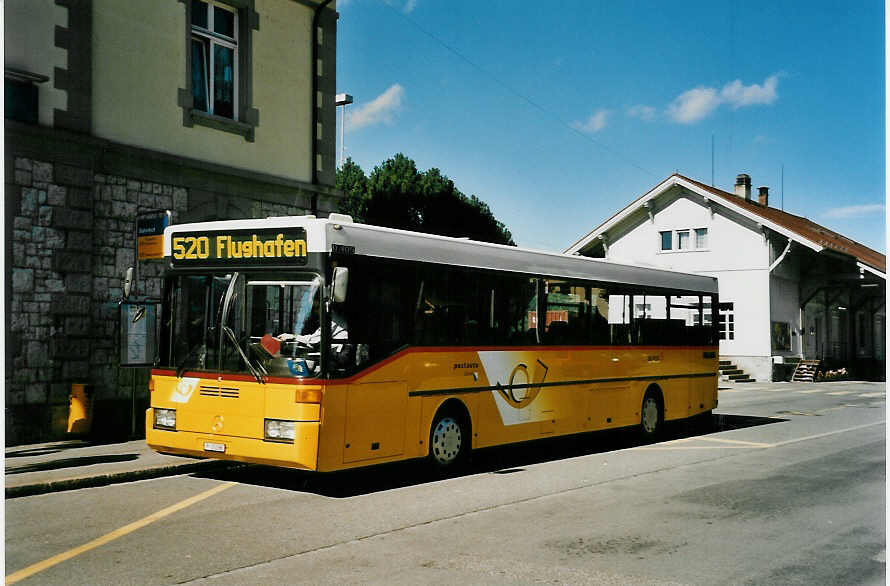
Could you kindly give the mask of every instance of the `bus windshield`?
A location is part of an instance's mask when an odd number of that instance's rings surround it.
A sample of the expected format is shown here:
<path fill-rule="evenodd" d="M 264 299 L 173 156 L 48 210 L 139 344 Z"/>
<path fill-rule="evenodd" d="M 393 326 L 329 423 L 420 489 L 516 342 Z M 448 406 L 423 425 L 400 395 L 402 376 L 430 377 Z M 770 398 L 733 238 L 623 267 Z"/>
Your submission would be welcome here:
<path fill-rule="evenodd" d="M 163 326 L 170 329 L 162 338 L 169 341 L 169 363 L 177 368 L 178 377 L 186 370 L 250 373 L 260 381 L 268 377 L 304 377 L 320 375 L 320 280 L 317 275 L 281 278 L 276 275 L 232 273 L 223 275 L 194 275 L 173 277 L 168 284 L 170 315 Z"/>

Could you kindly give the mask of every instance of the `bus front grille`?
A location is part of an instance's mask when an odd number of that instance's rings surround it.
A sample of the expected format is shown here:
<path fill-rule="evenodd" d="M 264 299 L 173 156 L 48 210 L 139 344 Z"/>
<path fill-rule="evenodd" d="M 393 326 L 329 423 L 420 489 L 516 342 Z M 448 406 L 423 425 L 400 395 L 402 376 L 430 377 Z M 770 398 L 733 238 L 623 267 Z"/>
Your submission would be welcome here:
<path fill-rule="evenodd" d="M 228 398 L 239 398 L 239 390 L 236 388 L 209 386 L 201 386 L 199 391 L 201 396 Z"/>

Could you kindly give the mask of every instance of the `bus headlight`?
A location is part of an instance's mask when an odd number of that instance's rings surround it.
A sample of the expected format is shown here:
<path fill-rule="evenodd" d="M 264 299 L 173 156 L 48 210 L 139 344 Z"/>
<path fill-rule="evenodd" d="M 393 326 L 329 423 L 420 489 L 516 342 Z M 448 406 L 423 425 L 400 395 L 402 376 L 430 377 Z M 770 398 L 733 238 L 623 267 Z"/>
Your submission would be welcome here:
<path fill-rule="evenodd" d="M 176 410 L 170 409 L 154 408 L 154 427 L 159 429 L 176 430 Z"/>
<path fill-rule="evenodd" d="M 294 421 L 288 421 L 272 419 L 265 419 L 265 439 L 270 441 L 287 442 L 291 443 L 295 440 L 296 424 Z"/>

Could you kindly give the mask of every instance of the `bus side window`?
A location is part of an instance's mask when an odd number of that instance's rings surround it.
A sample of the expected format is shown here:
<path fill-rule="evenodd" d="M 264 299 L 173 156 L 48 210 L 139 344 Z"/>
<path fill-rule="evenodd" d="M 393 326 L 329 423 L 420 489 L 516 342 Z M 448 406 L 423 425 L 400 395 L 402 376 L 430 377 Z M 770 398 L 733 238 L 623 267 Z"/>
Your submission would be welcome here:
<path fill-rule="evenodd" d="M 520 279 L 508 283 L 507 293 L 511 310 L 509 319 L 510 345 L 533 345 L 537 343 L 537 279 Z"/>
<path fill-rule="evenodd" d="M 670 338 L 669 323 L 667 319 L 667 298 L 663 295 L 634 295 L 634 330 L 636 343 L 643 345 L 667 345 L 671 344 Z"/>
<path fill-rule="evenodd" d="M 701 297 L 697 295 L 671 295 L 669 299 L 670 320 L 676 331 L 674 344 L 681 345 L 699 345 L 701 334 L 704 330 L 702 326 Z"/>
<path fill-rule="evenodd" d="M 622 294 L 610 294 L 608 298 L 608 321 L 610 328 L 610 343 L 614 345 L 628 345 L 632 343 L 630 326 L 631 318 L 630 308 L 631 296 Z"/>
<path fill-rule="evenodd" d="M 610 343 L 610 332 L 608 320 L 609 312 L 609 296 L 606 290 L 601 288 L 591 288 L 590 293 L 591 305 L 590 334 L 589 343 L 600 345 Z"/>
<path fill-rule="evenodd" d="M 590 302 L 588 296 L 587 287 L 565 281 L 547 280 L 545 289 L 547 293 L 546 300 L 546 318 L 543 343 L 548 344 L 560 345 L 571 344 L 577 345 L 589 343 Z"/>

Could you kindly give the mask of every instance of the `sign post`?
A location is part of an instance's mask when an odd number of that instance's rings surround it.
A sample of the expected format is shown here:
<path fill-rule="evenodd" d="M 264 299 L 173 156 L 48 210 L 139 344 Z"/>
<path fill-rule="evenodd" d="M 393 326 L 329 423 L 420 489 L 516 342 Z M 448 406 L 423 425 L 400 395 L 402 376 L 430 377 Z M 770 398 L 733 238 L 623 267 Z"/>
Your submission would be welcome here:
<path fill-rule="evenodd" d="M 120 304 L 120 365 L 125 368 L 129 367 L 133 369 L 131 399 L 131 436 L 136 437 L 136 389 L 137 369 L 153 365 L 157 355 L 157 347 L 160 301 L 138 300 L 138 295 L 128 302 L 126 293 Z M 139 266 L 141 261 L 164 259 L 163 236 L 165 228 L 172 224 L 172 212 L 168 210 L 154 210 L 138 213 L 136 220 L 136 259 L 132 283 L 137 290 L 139 286 Z"/>

